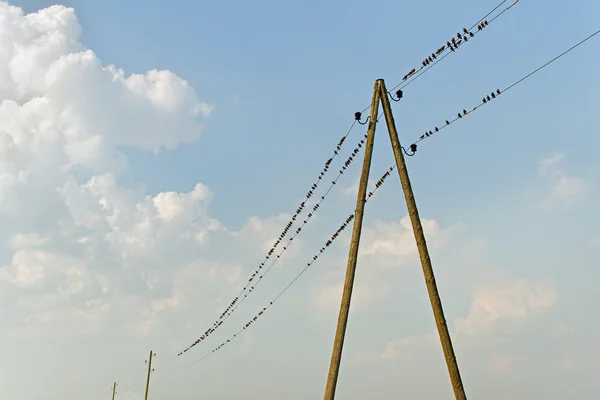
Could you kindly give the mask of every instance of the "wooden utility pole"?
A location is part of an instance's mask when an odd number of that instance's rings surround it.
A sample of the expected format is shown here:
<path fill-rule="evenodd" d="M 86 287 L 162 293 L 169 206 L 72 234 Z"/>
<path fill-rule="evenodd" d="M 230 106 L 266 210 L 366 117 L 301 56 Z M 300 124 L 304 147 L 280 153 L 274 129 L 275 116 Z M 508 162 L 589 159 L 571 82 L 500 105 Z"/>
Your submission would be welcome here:
<path fill-rule="evenodd" d="M 150 353 L 148 363 L 147 382 L 146 383 L 145 395 L 144 400 L 147 400 L 148 398 L 148 394 L 150 378 L 151 373 L 152 369 L 151 370 L 152 364 L 153 351 L 151 349 Z"/>
<path fill-rule="evenodd" d="M 400 180 L 403 190 L 421 262 L 427 288 L 436 324 L 449 373 L 456 400 L 466 400 L 466 396 L 454 351 L 450 335 L 445 318 L 442 303 L 439 295 L 431 262 L 417 207 L 412 189 L 396 127 L 384 81 L 380 79 L 380 94 L 382 101 L 384 113 Z"/>
<path fill-rule="evenodd" d="M 113 383 L 112 394 L 112 400 L 115 400 L 116 389 L 117 383 L 115 382 Z"/>
<path fill-rule="evenodd" d="M 347 265 L 346 275 L 345 279 L 332 355 L 331 359 L 324 400 L 334 400 L 340 365 L 351 300 L 357 262 L 358 251 L 362 228 L 362 224 L 370 169 L 380 100 L 381 94 L 380 81 L 377 81 L 374 87 L 364 159 L 359 185 L 352 235 Z"/>
<path fill-rule="evenodd" d="M 356 269 L 357 259 L 361 233 L 369 172 L 371 164 L 375 130 L 381 100 L 384 112 L 397 167 L 420 257 L 428 292 L 447 365 L 456 400 L 467 400 L 443 311 L 441 300 L 438 291 L 421 223 L 406 167 L 402 148 L 400 143 L 391 109 L 387 91 L 383 78 L 375 82 L 364 160 L 359 185 L 353 229 L 345 280 L 329 372 L 327 382 L 324 400 L 334 400 L 341 359 Z"/>

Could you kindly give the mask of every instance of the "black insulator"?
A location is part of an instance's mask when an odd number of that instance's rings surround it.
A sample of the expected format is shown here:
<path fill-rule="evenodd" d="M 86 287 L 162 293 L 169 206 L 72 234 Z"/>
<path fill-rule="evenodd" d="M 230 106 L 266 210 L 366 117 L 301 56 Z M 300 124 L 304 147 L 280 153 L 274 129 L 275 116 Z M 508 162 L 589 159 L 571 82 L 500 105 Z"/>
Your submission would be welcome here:
<path fill-rule="evenodd" d="M 417 144 L 414 144 L 414 143 L 410 145 L 410 150 L 413 154 L 414 153 L 417 151 Z"/>
<path fill-rule="evenodd" d="M 361 116 L 362 116 L 361 112 L 355 112 L 354 116 L 356 121 L 360 121 L 361 120 Z"/>

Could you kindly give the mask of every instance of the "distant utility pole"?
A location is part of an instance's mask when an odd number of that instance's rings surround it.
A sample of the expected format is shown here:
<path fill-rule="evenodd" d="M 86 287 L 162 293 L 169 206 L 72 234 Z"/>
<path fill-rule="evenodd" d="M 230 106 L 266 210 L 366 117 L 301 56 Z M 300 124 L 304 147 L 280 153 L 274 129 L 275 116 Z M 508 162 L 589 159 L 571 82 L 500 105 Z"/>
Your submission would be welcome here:
<path fill-rule="evenodd" d="M 112 400 L 115 400 L 116 388 L 117 384 L 118 383 L 114 382 L 112 392 Z"/>
<path fill-rule="evenodd" d="M 146 385 L 145 394 L 144 400 L 146 400 L 148 399 L 148 395 L 150 379 L 151 374 L 152 370 L 152 362 L 153 352 L 151 349 L 148 362 L 148 368 Z"/>
<path fill-rule="evenodd" d="M 359 185 L 354 225 L 350 247 L 347 268 L 336 333 L 324 400 L 334 400 L 338 376 L 354 281 L 366 196 L 366 190 L 371 162 L 375 130 L 380 100 L 383 104 L 383 108 L 398 171 L 414 233 L 419 253 L 432 308 L 456 400 L 467 400 L 445 318 L 441 301 L 438 291 L 420 219 L 406 167 L 402 148 L 399 140 L 384 81 L 380 78 L 375 84 L 365 151 L 365 157 Z"/>

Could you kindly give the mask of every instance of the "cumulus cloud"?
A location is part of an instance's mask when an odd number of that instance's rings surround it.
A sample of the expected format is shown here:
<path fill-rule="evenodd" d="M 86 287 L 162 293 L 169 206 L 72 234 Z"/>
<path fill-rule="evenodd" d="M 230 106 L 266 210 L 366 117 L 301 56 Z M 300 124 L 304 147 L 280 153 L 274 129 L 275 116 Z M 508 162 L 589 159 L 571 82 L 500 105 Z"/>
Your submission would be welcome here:
<path fill-rule="evenodd" d="M 392 275 L 405 273 L 402 267 L 409 265 L 418 265 L 419 261 L 417 248 L 410 219 L 406 216 L 399 220 L 377 220 L 372 223 L 365 223 L 362 232 L 357 270 L 357 280 L 354 285 L 351 307 L 354 312 L 367 309 L 377 302 L 384 302 L 394 288 L 389 283 Z M 322 274 L 319 283 L 313 287 L 312 296 L 312 305 L 320 315 L 325 312 L 328 316 L 339 308 L 343 288 L 347 263 L 347 251 L 351 237 L 350 232 L 346 232 L 340 237 L 346 244 L 345 249 L 334 262 L 336 267 Z M 429 250 L 438 249 L 450 240 L 455 227 L 441 228 L 434 219 L 421 219 Z"/>
<path fill-rule="evenodd" d="M 548 284 L 532 284 L 523 279 L 519 279 L 507 285 L 495 286 L 482 285 L 477 287 L 474 291 L 469 313 L 455 322 L 456 334 L 479 334 L 489 332 L 498 321 L 523 319 L 527 317 L 544 311 L 553 306 L 556 301 L 557 294 L 554 288 Z"/>
<path fill-rule="evenodd" d="M 199 99 L 189 83 L 169 71 L 152 70 L 142 74 L 129 74 L 113 65 L 105 65 L 80 41 L 82 30 L 73 9 L 55 5 L 31 14 L 0 1 L 0 219 L 0 233 L 6 244 L 0 266 L 0 302 L 3 306 L 3 328 L 13 333 L 39 335 L 67 331 L 72 334 L 97 332 L 109 326 L 123 326 L 132 334 L 150 334 L 164 312 L 194 307 L 200 292 L 206 296 L 237 287 L 250 266 L 244 266 L 242 256 L 255 255 L 273 242 L 287 216 L 251 220 L 237 232 L 232 232 L 208 214 L 214 193 L 200 182 L 185 192 L 146 193 L 141 185 L 122 186 L 119 179 L 128 170 L 128 160 L 121 150 L 128 147 L 157 152 L 198 140 L 203 130 L 202 119 L 210 116 L 214 105 Z M 216 259 L 216 251 L 226 240 L 229 248 L 249 251 L 232 251 Z M 206 309 L 215 312 L 222 304 L 212 304 Z"/>
<path fill-rule="evenodd" d="M 563 153 L 557 153 L 541 160 L 538 169 L 540 175 L 549 181 L 549 187 L 548 192 L 544 197 L 540 203 L 541 207 L 547 210 L 573 205 L 584 200 L 590 192 L 591 186 L 589 182 L 585 179 L 567 174 L 564 169 L 560 167 L 565 157 Z"/>
<path fill-rule="evenodd" d="M 388 221 L 376 220 L 372 227 L 367 226 L 363 230 L 363 237 L 361 240 L 361 245 L 360 254 L 366 256 L 377 256 L 382 258 L 386 258 L 396 264 L 415 260 L 418 252 L 411 222 L 409 216 L 405 216 L 399 221 Z M 449 236 L 451 232 L 451 228 L 442 230 L 434 219 L 420 219 L 429 249 L 439 248 Z"/>
<path fill-rule="evenodd" d="M 456 318 L 453 324 L 449 325 L 453 342 L 458 343 L 462 341 L 480 338 L 493 333 L 495 329 L 510 324 L 519 324 L 526 323 L 528 318 L 545 312 L 555 304 L 557 297 L 556 290 L 550 285 L 546 283 L 531 283 L 523 279 L 518 279 L 508 283 L 491 285 L 480 285 L 474 289 L 468 313 L 462 317 Z M 434 346 L 439 346 L 439 337 L 436 330 L 424 336 L 403 337 L 389 341 L 378 356 L 371 356 L 372 359 L 394 359 L 400 357 L 413 357 L 421 352 Z M 515 359 L 507 356 L 497 356 L 490 361 L 489 368 L 494 372 L 501 373 L 510 367 Z"/>
<path fill-rule="evenodd" d="M 514 365 L 520 361 L 522 357 L 513 356 L 509 355 L 505 355 L 493 354 L 489 362 L 488 369 L 492 372 L 496 374 L 503 374 L 510 370 Z"/>
<path fill-rule="evenodd" d="M 595 248 L 600 248 L 600 236 L 597 236 L 593 238 L 588 243 L 590 247 Z"/>
<path fill-rule="evenodd" d="M 563 153 L 556 153 L 552 155 L 541 160 L 538 167 L 538 171 L 541 173 L 545 173 L 552 169 L 559 164 L 564 160 L 565 156 Z"/>

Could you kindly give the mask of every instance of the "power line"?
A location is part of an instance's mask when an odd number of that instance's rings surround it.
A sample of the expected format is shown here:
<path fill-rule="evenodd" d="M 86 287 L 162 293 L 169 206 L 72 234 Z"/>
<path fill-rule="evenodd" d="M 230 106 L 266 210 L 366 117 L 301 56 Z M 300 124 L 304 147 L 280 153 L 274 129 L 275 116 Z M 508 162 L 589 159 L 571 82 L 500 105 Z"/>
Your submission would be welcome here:
<path fill-rule="evenodd" d="M 212 327 L 206 330 L 203 335 L 185 349 L 166 361 L 169 361 L 182 355 L 205 339 L 221 326 L 224 321 L 235 311 L 248 295 L 257 285 L 285 251 L 291 242 L 300 232 L 333 187 L 341 175 L 342 171 L 327 190 L 326 193 L 315 206 L 313 213 L 309 213 L 307 218 L 301 226 L 297 229 L 296 234 L 289 238 L 288 244 L 276 257 L 268 268 L 260 276 L 260 271 L 265 265 L 291 229 L 295 220 L 303 210 L 306 202 L 310 198 L 327 171 L 331 162 L 335 159 L 342 145 L 352 130 L 357 121 L 360 122 L 361 114 L 371 106 L 355 114 L 355 120 L 347 132 L 342 138 L 334 151 L 333 157 L 327 160 L 324 167 L 317 180 L 312 186 L 304 200 L 300 205 L 267 255 L 265 259 L 253 273 L 247 283 L 220 316 L 213 323 Z M 439 48 L 437 53 L 440 54 L 449 49 L 453 51 L 458 48 L 461 44 L 467 42 L 469 36 L 472 37 L 483 29 L 489 22 L 484 20 L 508 0 L 504 0 L 489 12 L 468 30 L 463 28 L 465 35 L 463 39 L 458 33 L 459 41 L 452 39 L 452 43 L 447 42 L 448 47 Z M 400 86 L 405 87 L 416 79 L 451 53 L 447 53 L 434 63 L 432 59 L 437 57 L 435 53 L 429 58 L 432 62 L 430 66 L 426 58 L 422 65 L 428 67 L 419 73 L 422 67 L 418 70 L 412 69 L 412 74 L 417 73 L 417 75 L 407 82 L 398 85 L 392 89 L 395 89 Z M 518 2 L 517 0 L 490 21 L 493 21 Z M 469 32 L 476 26 L 480 29 L 474 33 Z M 256 282 L 252 287 L 251 284 L 256 276 L 259 276 Z"/>
<path fill-rule="evenodd" d="M 496 20 L 512 7 L 517 4 L 519 0 L 515 0 L 514 2 L 488 21 L 485 19 L 509 0 L 504 0 L 495 7 L 480 19 L 472 26 L 469 29 L 463 28 L 463 35 L 458 34 L 458 39 L 453 37 L 446 44 L 439 48 L 426 60 L 428 64 L 418 68 L 414 68 L 404 77 L 403 82 L 398 84 L 388 91 L 392 100 L 399 101 L 403 95 L 402 90 L 448 56 L 456 51 L 461 46 L 468 42 L 468 37 L 473 37 L 484 30 L 488 25 Z M 395 99 L 391 93 L 396 90 L 397 99 Z M 371 107 L 370 104 L 359 113 L 362 113 Z M 383 114 L 383 111 L 378 114 L 378 121 Z M 475 27 L 479 29 L 475 32 L 470 32 Z M 407 78 L 409 80 L 404 82 Z"/>
<path fill-rule="evenodd" d="M 467 37 L 466 41 L 462 40 L 458 45 L 453 45 L 450 40 L 444 45 L 431 54 L 436 57 L 431 57 L 431 62 L 427 65 L 411 70 L 405 80 L 408 79 L 408 81 L 404 81 L 396 85 L 389 91 L 390 93 L 397 89 L 402 89 L 409 85 L 444 59 L 451 54 L 457 49 L 469 41 Z M 519 0 L 514 1 L 511 5 L 507 7 L 497 15 L 489 21 L 485 19 L 509 0 L 503 0 L 489 12 L 481 18 L 467 30 L 467 36 L 469 37 L 473 37 L 482 31 L 488 24 L 493 22 L 511 8 L 518 3 Z M 371 107 L 371 104 L 359 112 L 363 113 Z M 473 36 L 468 33 L 476 27 L 478 27 L 478 31 L 472 32 Z"/>
<path fill-rule="evenodd" d="M 443 55 L 429 65 L 422 67 L 416 71 L 412 78 L 393 87 L 390 91 L 391 92 L 397 89 L 403 89 L 409 85 L 425 73 L 435 65 L 440 62 L 468 41 L 467 37 L 473 37 L 483 31 L 483 29 L 493 22 L 511 8 L 519 2 L 517 0 L 494 17 L 488 21 L 486 18 L 508 0 L 504 0 L 475 24 L 467 30 L 468 33 L 464 36 L 462 41 L 458 42 L 453 37 L 446 45 L 437 50 L 443 49 L 442 53 Z M 474 32 L 470 32 L 475 26 L 479 29 Z M 444 51 L 450 49 L 450 51 Z"/>
<path fill-rule="evenodd" d="M 146 368 L 147 360 L 144 363 L 144 364 L 140 370 L 138 372 L 135 377 L 130 383 L 124 390 L 125 393 L 132 391 L 134 392 L 138 390 L 140 386 L 140 382 L 142 382 L 143 384 L 143 380 L 140 381 L 140 379 L 143 375 L 144 372 Z"/>
<path fill-rule="evenodd" d="M 353 218 L 354 214 L 351 214 L 348 218 L 334 234 L 325 244 L 325 246 L 321 248 L 320 252 L 313 256 L 313 260 L 307 264 L 307 265 L 272 301 L 257 314 L 239 331 L 227 340 L 223 342 L 209 353 L 198 359 L 193 362 L 173 370 L 184 368 L 203 360 L 229 343 L 233 340 L 253 323 L 283 295 L 304 273 L 320 256 L 333 242 L 337 238 L 341 232 Z M 560 54 L 528 74 L 518 80 L 501 91 L 493 92 L 491 98 L 495 98 L 500 94 L 506 92 L 560 58 L 595 36 L 600 33 L 600 29 Z M 375 189 L 368 193 L 367 202 L 382 185 L 385 179 L 395 167 L 393 164 L 377 183 Z M 447 126 L 485 104 L 489 102 L 486 97 L 484 101 L 472 110 L 465 112 L 458 117 L 447 124 Z M 419 139 L 416 143 L 424 139 Z"/>
<path fill-rule="evenodd" d="M 552 59 L 516 81 L 508 86 L 504 90 L 497 89 L 484 97 L 481 102 L 481 103 L 469 110 L 464 109 L 458 113 L 458 116 L 450 120 L 446 120 L 444 125 L 440 126 L 428 131 L 424 134 L 411 145 L 412 146 L 428 138 L 462 118 L 470 114 L 479 108 L 495 99 L 495 98 L 513 88 L 538 72 L 567 54 L 579 46 L 600 33 L 600 30 L 598 30 Z"/>
<path fill-rule="evenodd" d="M 336 231 L 325 243 L 317 253 L 312 258 L 307 264 L 273 300 L 269 302 L 267 306 L 262 308 L 251 320 L 244 325 L 244 327 L 231 336 L 225 341 L 220 344 L 210 352 L 199 358 L 185 365 L 169 369 L 163 370 L 166 372 L 174 371 L 186 368 L 199 362 L 202 361 L 233 341 L 260 317 L 283 296 L 284 293 L 311 267 L 339 236 L 354 218 L 354 213 L 352 213 Z M 366 200 L 367 204 L 372 197 L 382 186 L 386 179 L 395 168 L 395 164 L 387 170 L 375 184 L 375 186 L 368 194 Z"/>
<path fill-rule="evenodd" d="M 343 172 L 341 171 L 336 179 L 332 183 L 325 194 L 313 209 L 313 213 L 309 213 L 307 218 L 296 231 L 296 233 L 288 239 L 288 243 L 261 275 L 261 270 L 274 253 L 275 250 L 290 230 L 294 221 L 299 215 L 321 179 L 327 171 L 330 162 L 337 156 L 341 146 L 358 120 L 360 122 L 361 114 L 371 106 L 369 106 L 360 112 L 356 113 L 354 122 L 346 134 L 339 143 L 333 157 L 328 160 L 316 183 L 311 188 L 306 197 L 276 242 L 267 255 L 265 259 L 253 273 L 247 283 L 215 322 L 212 327 L 208 329 L 194 342 L 171 359 L 182 355 L 204 340 L 220 327 L 223 323 L 239 306 L 256 287 L 289 246 L 294 238 L 298 235 L 324 199 Z M 473 37 L 484 29 L 490 23 L 485 19 L 503 5 L 508 0 L 503 0 L 469 29 L 463 28 L 463 35 L 457 33 L 457 39 L 453 38 L 429 57 L 423 61 L 423 67 L 413 70 L 405 76 L 404 80 L 411 76 L 410 80 L 395 86 L 392 90 L 400 87 L 404 88 L 451 53 L 467 42 L 469 37 Z M 492 22 L 517 3 L 517 0 L 489 21 Z M 469 32 L 475 27 L 479 28 L 475 33 Z M 255 284 L 251 285 L 255 277 L 258 277 Z M 442 54 L 446 53 L 437 60 L 437 56 Z"/>
<path fill-rule="evenodd" d="M 327 161 L 323 170 L 292 218 L 287 224 L 279 238 L 269 252 L 265 259 L 252 274 L 243 288 L 221 315 L 213 324 L 213 326 L 207 330 L 193 343 L 170 360 L 182 355 L 207 338 L 223 324 L 226 319 L 230 316 L 256 287 L 290 246 L 293 240 L 300 234 L 302 230 L 314 215 L 342 175 L 352 162 L 364 144 L 364 139 L 360 140 L 339 171 L 337 176 L 331 183 L 329 187 L 312 208 L 312 210 L 298 227 L 293 235 L 289 237 L 288 242 L 278 254 L 274 253 L 277 246 L 282 243 L 285 236 L 289 233 L 294 222 L 302 212 L 306 206 L 306 202 L 313 196 L 315 190 L 329 168 L 333 159 L 338 155 L 346 138 L 356 123 L 360 121 L 361 116 L 356 113 L 354 122 L 346 134 L 339 142 L 334 151 L 334 155 Z M 262 270 L 271 258 L 272 261 L 263 272 Z"/>

